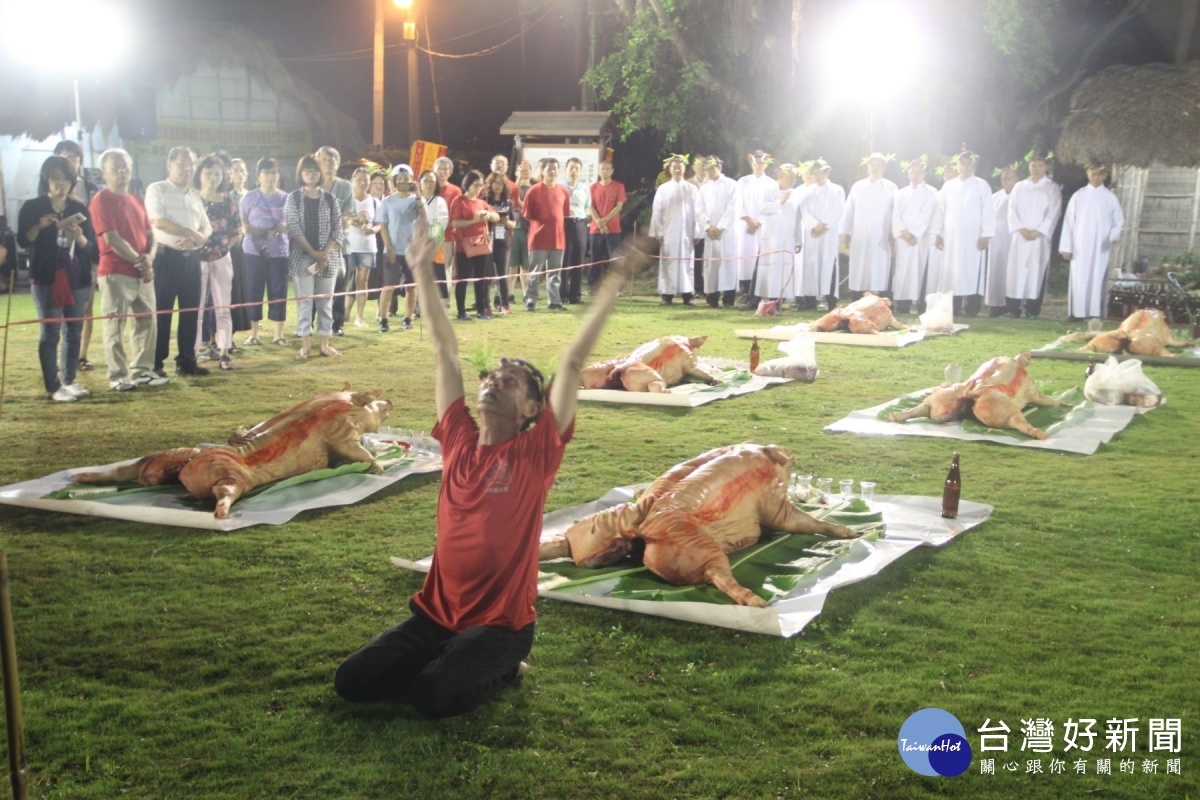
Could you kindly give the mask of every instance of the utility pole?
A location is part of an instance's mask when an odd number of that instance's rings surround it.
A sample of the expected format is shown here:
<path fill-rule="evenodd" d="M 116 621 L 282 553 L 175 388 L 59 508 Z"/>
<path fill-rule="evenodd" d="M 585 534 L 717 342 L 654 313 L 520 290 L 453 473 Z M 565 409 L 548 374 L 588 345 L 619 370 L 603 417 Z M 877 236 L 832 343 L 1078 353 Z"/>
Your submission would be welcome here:
<path fill-rule="evenodd" d="M 408 17 L 404 23 L 404 36 L 407 54 L 408 114 L 408 138 L 410 144 L 420 139 L 420 104 L 417 38 L 415 12 L 410 6 L 408 10 Z"/>
<path fill-rule="evenodd" d="M 373 132 L 372 141 L 375 149 L 382 149 L 384 142 L 384 85 L 385 63 L 385 28 L 384 24 L 386 0 L 375 0 L 374 41 L 374 77 L 373 100 Z"/>

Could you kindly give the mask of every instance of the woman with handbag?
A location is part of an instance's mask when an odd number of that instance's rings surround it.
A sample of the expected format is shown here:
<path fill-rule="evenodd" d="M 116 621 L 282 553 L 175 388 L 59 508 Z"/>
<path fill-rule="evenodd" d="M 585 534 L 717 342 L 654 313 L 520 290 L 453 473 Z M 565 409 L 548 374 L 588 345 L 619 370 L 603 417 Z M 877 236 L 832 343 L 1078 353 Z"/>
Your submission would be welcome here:
<path fill-rule="evenodd" d="M 485 187 L 484 176 L 473 169 L 463 178 L 462 195 L 455 199 L 450 210 L 450 224 L 455 242 L 455 296 L 459 321 L 473 321 L 465 307 L 468 280 L 474 284 L 475 308 L 479 319 L 492 320 L 493 316 L 489 303 L 489 284 L 487 272 L 492 250 L 489 223 L 498 223 L 501 217 L 481 196 Z"/>
<path fill-rule="evenodd" d="M 72 402 L 89 394 L 87 388 L 74 384 L 79 364 L 83 320 L 92 292 L 91 259 L 88 254 L 96 249 L 96 240 L 87 209 L 82 202 L 70 196 L 78 178 L 71 162 L 62 156 L 49 156 L 42 165 L 38 189 L 40 195 L 21 206 L 18 221 L 18 239 L 31 250 L 30 265 L 31 290 L 41 324 L 38 351 L 44 386 L 51 399 L 57 402 Z"/>

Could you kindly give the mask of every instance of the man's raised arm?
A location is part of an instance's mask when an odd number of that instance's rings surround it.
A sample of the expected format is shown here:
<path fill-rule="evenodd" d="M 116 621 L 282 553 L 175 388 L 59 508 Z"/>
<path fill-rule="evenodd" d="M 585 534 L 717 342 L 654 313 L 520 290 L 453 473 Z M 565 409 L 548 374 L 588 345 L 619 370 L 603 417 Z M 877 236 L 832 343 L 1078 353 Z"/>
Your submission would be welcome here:
<path fill-rule="evenodd" d="M 464 390 L 456 336 L 447 313 L 443 307 L 433 277 L 432 259 L 438 244 L 430 238 L 428 225 L 419 221 L 414 227 L 413 235 L 407 249 L 406 258 L 413 275 L 424 322 L 432 342 L 436 361 L 435 399 L 437 416 L 440 420 L 449 406 L 464 395 Z"/>
<path fill-rule="evenodd" d="M 644 251 L 628 243 L 622 249 L 621 257 L 593 295 L 594 300 L 590 312 L 574 338 L 563 353 L 551 387 L 550 399 L 557 426 L 560 434 L 565 433 L 575 416 L 578 401 L 577 394 L 580 382 L 580 375 L 613 306 L 620 289 L 629 275 L 648 261 Z"/>

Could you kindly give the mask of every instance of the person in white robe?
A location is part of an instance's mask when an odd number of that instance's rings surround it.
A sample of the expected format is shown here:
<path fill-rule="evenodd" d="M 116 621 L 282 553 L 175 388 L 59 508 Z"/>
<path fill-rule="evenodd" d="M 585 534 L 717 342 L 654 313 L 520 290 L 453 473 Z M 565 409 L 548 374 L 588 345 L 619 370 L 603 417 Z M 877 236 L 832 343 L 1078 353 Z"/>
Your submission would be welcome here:
<path fill-rule="evenodd" d="M 795 203 L 797 211 L 797 224 L 794 236 L 795 246 L 792 262 L 793 275 L 792 279 L 795 290 L 795 311 L 815 310 L 817 306 L 815 298 L 805 298 L 800 292 L 803 269 L 803 258 L 802 251 L 804 235 L 800 217 L 800 207 L 804 198 L 815 185 L 815 178 L 811 171 L 815 160 L 797 162 L 796 171 L 801 179 L 801 184 L 793 190 Z"/>
<path fill-rule="evenodd" d="M 940 197 L 941 224 L 936 244 L 943 253 L 944 261 L 942 265 L 940 287 L 928 286 L 929 291 L 952 291 L 954 295 L 954 315 L 976 316 L 982 308 L 986 259 L 988 244 L 994 233 L 995 218 L 992 190 L 988 183 L 975 175 L 975 154 L 965 150 L 958 157 L 958 176 L 946 182 Z"/>
<path fill-rule="evenodd" d="M 1010 166 L 997 171 L 1002 186 L 992 195 L 995 212 L 995 234 L 989 242 L 986 285 L 984 301 L 989 308 L 989 316 L 995 317 L 1005 314 L 1006 306 L 1005 294 L 1007 285 L 1006 279 L 1011 239 L 1008 223 L 1010 202 L 1013 190 L 1019 179 L 1016 167 Z"/>
<path fill-rule="evenodd" d="M 727 308 L 733 307 L 738 283 L 738 266 L 733 228 L 737 206 L 737 182 L 722 173 L 723 163 L 718 156 L 709 156 L 705 162 L 706 180 L 700 185 L 697 207 L 698 225 L 703 232 L 703 284 L 706 302 L 709 307 L 716 308 L 720 302 Z"/>
<path fill-rule="evenodd" d="M 694 247 L 694 285 L 695 293 L 703 296 L 706 292 L 705 285 L 703 281 L 703 253 L 704 245 L 702 240 L 696 240 Z M 691 176 L 686 179 L 699 190 L 706 180 L 705 165 L 705 155 L 698 154 L 693 157 L 691 167 Z"/>
<path fill-rule="evenodd" d="M 904 164 L 911 184 L 897 191 L 893 205 L 892 230 L 895 240 L 895 270 L 892 288 L 895 314 L 909 314 L 914 303 L 923 304 L 926 272 L 934 239 L 932 231 L 938 204 L 938 193 L 925 182 L 926 162 L 923 156 Z"/>
<path fill-rule="evenodd" d="M 935 243 L 930 251 L 926 273 L 926 278 L 921 290 L 917 305 L 918 313 L 924 313 L 926 297 L 930 293 L 941 291 L 940 287 L 946 282 L 942 278 L 945 259 L 943 248 L 936 243 L 944 222 L 942 218 L 942 200 L 947 184 L 957 177 L 957 158 L 951 158 L 947 163 L 937 168 L 936 175 L 942 182 L 937 192 L 938 204 L 931 230 L 934 234 Z"/>
<path fill-rule="evenodd" d="M 762 230 L 769 198 L 777 189 L 777 183 L 764 172 L 773 160 L 772 155 L 761 150 L 757 150 L 747 155 L 752 174 L 742 176 L 738 181 L 738 203 L 734 230 L 739 263 L 739 281 L 743 296 L 739 304 L 739 308 L 748 309 L 754 304 L 751 283 L 762 248 Z"/>
<path fill-rule="evenodd" d="M 835 307 L 839 293 L 838 268 L 838 237 L 836 231 L 844 210 L 845 200 L 845 189 L 827 179 L 832 167 L 822 159 L 817 159 L 810 171 L 814 178 L 814 185 L 804 193 L 800 201 L 800 219 L 801 231 L 797 235 L 802 241 L 802 263 L 801 278 L 797 293 L 815 304 L 817 298 L 824 298 L 829 311 Z"/>
<path fill-rule="evenodd" d="M 879 295 L 889 296 L 892 279 L 892 221 L 893 205 L 897 187 L 893 182 L 883 177 L 888 160 L 882 153 L 871 153 L 866 162 L 868 177 L 854 183 L 848 194 L 839 228 L 842 244 L 849 247 L 849 285 L 852 299 L 857 300 L 867 290 Z"/>
<path fill-rule="evenodd" d="M 684 305 L 693 305 L 694 281 L 693 261 L 694 255 L 694 242 L 698 235 L 696 208 L 698 192 L 694 185 L 683 179 L 688 161 L 686 156 L 673 155 L 663 164 L 671 178 L 657 188 L 653 202 L 649 235 L 659 241 L 658 291 L 663 305 L 671 305 L 675 294 L 681 295 Z"/>
<path fill-rule="evenodd" d="M 764 222 L 762 251 L 755 277 L 754 295 L 763 299 L 790 302 L 796 294 L 794 261 L 795 239 L 799 221 L 795 191 L 796 177 L 795 165 L 788 163 L 780 165 L 777 174 L 777 190 L 769 202 Z"/>
<path fill-rule="evenodd" d="M 1070 263 L 1068 299 L 1068 314 L 1071 319 L 1105 318 L 1107 310 L 1108 263 L 1112 248 L 1119 244 L 1124 226 L 1124 216 L 1117 197 L 1104 185 L 1109 169 L 1106 164 L 1088 165 L 1088 184 L 1073 194 L 1067 204 L 1059 247 L 1061 256 Z"/>
<path fill-rule="evenodd" d="M 1008 227 L 1011 231 L 1011 243 L 1008 259 L 1006 280 L 1006 315 L 1020 316 L 1022 300 L 1024 301 L 1026 318 L 1035 319 L 1039 316 L 1044 293 L 1046 277 L 1052 250 L 1051 239 L 1062 209 L 1062 188 L 1047 175 L 1048 164 L 1044 155 L 1036 154 L 1030 160 L 1030 178 L 1018 183 L 1013 191 L 1008 210 Z"/>

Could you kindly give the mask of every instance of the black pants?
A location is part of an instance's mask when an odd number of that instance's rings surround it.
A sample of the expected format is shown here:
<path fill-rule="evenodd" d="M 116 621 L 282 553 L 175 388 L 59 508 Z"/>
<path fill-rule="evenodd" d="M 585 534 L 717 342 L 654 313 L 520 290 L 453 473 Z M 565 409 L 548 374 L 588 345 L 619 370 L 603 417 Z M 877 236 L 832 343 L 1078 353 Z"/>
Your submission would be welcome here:
<path fill-rule="evenodd" d="M 736 290 L 728 290 L 723 292 L 712 292 L 705 295 L 706 302 L 709 307 L 716 308 L 722 302 L 725 308 L 732 308 L 735 302 Z"/>
<path fill-rule="evenodd" d="M 508 239 L 493 240 L 493 249 L 488 261 L 486 276 L 496 281 L 498 302 L 498 306 L 509 305 L 513 299 L 509 292 L 507 276 L 507 267 L 510 248 Z"/>
<path fill-rule="evenodd" d="M 1027 299 L 1023 301 L 1015 298 L 1006 297 L 1005 313 L 1015 317 L 1021 317 L 1021 303 L 1024 302 L 1025 306 L 1025 314 L 1027 318 L 1035 318 L 1039 316 L 1044 296 L 1044 288 L 1043 294 L 1034 299 Z"/>
<path fill-rule="evenodd" d="M 591 255 L 592 264 L 589 268 L 587 279 L 589 289 L 595 289 L 607 273 L 611 266 L 608 262 L 616 257 L 621 240 L 621 233 L 595 233 L 590 235 Z"/>
<path fill-rule="evenodd" d="M 587 228 L 588 220 L 569 218 L 563 221 L 566 238 L 566 245 L 563 264 L 564 269 L 560 294 L 565 303 L 581 303 L 582 287 L 582 270 L 579 266 L 586 262 L 586 255 L 588 235 Z"/>
<path fill-rule="evenodd" d="M 475 309 L 477 313 L 482 313 L 489 303 L 489 282 L 486 277 L 490 255 L 486 254 L 470 257 L 461 252 L 456 254 L 455 265 L 456 272 L 455 295 L 457 310 L 460 317 L 466 313 L 465 305 L 468 287 L 467 282 L 471 281 L 474 287 Z"/>
<path fill-rule="evenodd" d="M 245 253 L 244 294 L 246 301 L 259 304 L 247 307 L 248 315 L 251 321 L 262 321 L 263 315 L 261 304 L 265 288 L 268 301 L 275 301 L 268 306 L 267 317 L 270 321 L 283 322 L 287 314 L 286 302 L 288 295 L 288 257 L 267 257 Z"/>
<path fill-rule="evenodd" d="M 346 300 L 345 294 L 348 269 L 344 265 L 336 274 L 333 291 L 335 295 L 332 299 L 332 321 L 333 331 L 338 331 L 344 329 Z M 315 329 L 316 321 L 316 306 L 314 302 L 314 314 L 313 323 Z"/>
<path fill-rule="evenodd" d="M 169 312 L 173 310 L 177 301 L 180 309 L 177 333 L 177 365 L 185 367 L 195 367 L 195 343 L 197 334 L 198 314 L 197 308 L 200 300 L 200 255 L 198 250 L 184 252 L 160 244 L 154 262 L 154 281 L 156 297 L 156 307 L 159 312 Z M 159 313 L 157 320 L 157 335 L 155 357 L 155 369 L 162 369 L 170 348 L 172 317 L 171 313 Z"/>
<path fill-rule="evenodd" d="M 694 284 L 695 294 L 700 295 L 706 295 L 703 276 L 703 266 L 704 240 L 694 242 Z"/>
<path fill-rule="evenodd" d="M 386 700 L 411 703 L 426 718 L 447 717 L 466 713 L 491 699 L 503 689 L 517 681 L 519 663 L 529 654 L 533 642 L 535 625 L 531 624 L 516 632 L 494 627 L 472 627 L 458 634 L 436 624 L 410 600 L 411 618 L 380 634 L 346 658 L 337 670 L 334 681 L 335 691 L 348 702 L 364 702 Z"/>
<path fill-rule="evenodd" d="M 973 294 L 971 295 L 955 295 L 953 298 L 953 312 L 954 316 L 976 317 L 981 310 L 983 303 L 983 295 Z"/>

